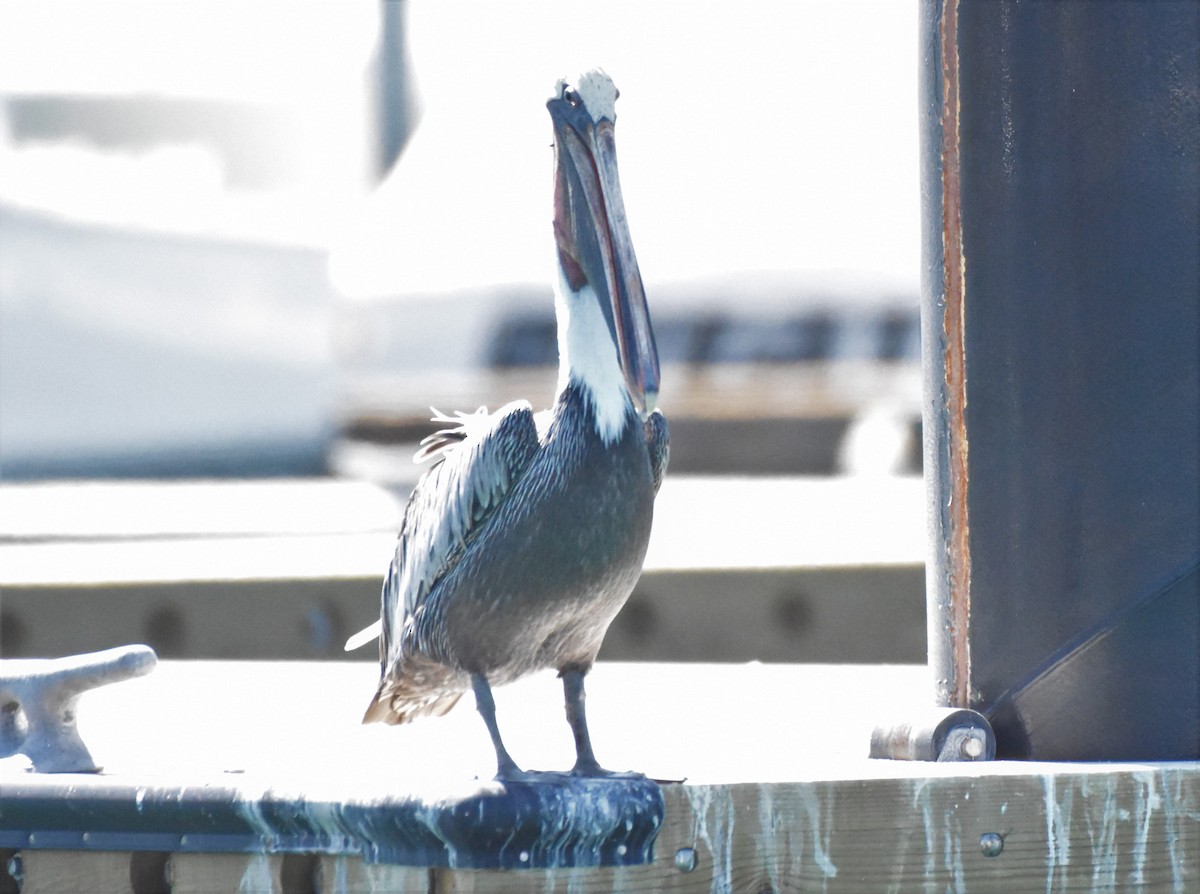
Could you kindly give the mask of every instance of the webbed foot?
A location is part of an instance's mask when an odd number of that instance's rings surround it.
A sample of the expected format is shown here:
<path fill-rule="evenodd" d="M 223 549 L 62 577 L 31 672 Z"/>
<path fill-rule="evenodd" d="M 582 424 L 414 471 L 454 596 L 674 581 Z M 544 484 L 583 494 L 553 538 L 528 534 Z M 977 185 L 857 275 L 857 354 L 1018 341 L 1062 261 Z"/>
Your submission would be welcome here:
<path fill-rule="evenodd" d="M 604 768 L 595 759 L 589 760 L 579 759 L 567 775 L 576 778 L 599 778 L 632 779 L 645 778 L 644 774 L 632 771 L 614 771 Z"/>

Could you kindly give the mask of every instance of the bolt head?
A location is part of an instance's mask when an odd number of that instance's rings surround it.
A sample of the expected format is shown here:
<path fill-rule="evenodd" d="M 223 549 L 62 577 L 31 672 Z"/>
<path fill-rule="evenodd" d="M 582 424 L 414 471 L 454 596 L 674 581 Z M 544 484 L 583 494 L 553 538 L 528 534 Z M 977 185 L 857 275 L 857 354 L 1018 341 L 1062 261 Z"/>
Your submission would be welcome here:
<path fill-rule="evenodd" d="M 696 868 L 697 862 L 697 857 L 695 848 L 685 847 L 679 849 L 676 853 L 674 859 L 675 866 L 678 871 L 686 873 L 692 872 Z"/>
<path fill-rule="evenodd" d="M 991 858 L 999 856 L 1004 848 L 1004 843 L 1003 836 L 997 833 L 992 832 L 982 833 L 980 840 L 980 849 L 983 856 Z"/>
<path fill-rule="evenodd" d="M 972 734 L 963 739 L 961 746 L 962 755 L 970 760 L 976 760 L 982 756 L 985 748 L 985 744 L 982 738 L 977 734 Z"/>

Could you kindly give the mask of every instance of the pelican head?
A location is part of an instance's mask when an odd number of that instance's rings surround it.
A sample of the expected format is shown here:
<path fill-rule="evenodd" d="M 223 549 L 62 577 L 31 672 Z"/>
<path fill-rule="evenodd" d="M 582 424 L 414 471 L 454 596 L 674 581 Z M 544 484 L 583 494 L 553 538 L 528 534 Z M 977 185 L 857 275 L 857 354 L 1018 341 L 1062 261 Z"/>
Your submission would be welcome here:
<path fill-rule="evenodd" d="M 593 398 L 603 405 L 615 389 L 625 393 L 644 420 L 655 407 L 660 380 L 658 357 L 641 276 L 630 237 L 618 174 L 614 136 L 616 87 L 606 73 L 598 70 L 582 75 L 574 86 L 560 80 L 547 104 L 555 132 L 554 230 L 560 276 L 560 343 L 564 373 L 579 378 L 594 391 Z"/>

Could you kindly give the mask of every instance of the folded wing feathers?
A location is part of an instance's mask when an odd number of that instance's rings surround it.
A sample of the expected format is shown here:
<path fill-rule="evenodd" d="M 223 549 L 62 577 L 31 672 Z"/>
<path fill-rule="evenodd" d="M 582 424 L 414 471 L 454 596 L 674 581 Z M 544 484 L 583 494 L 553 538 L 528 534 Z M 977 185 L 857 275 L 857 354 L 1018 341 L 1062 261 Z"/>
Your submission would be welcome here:
<path fill-rule="evenodd" d="M 457 413 L 453 418 L 437 412 L 433 419 L 457 424 L 427 438 L 417 456 L 441 460 L 424 475 L 411 496 L 406 509 L 391 573 L 384 591 L 384 613 L 392 623 L 385 623 L 385 652 L 391 652 L 404 619 L 416 612 L 438 580 L 454 566 L 477 528 L 491 515 L 518 479 L 524 474 L 540 445 L 532 411 L 527 401 L 516 401 L 489 415 L 484 407 L 473 413 Z"/>
<path fill-rule="evenodd" d="M 431 407 L 431 421 L 451 423 L 453 427 L 438 430 L 424 438 L 414 456 L 414 462 L 418 464 L 447 452 L 468 438 L 473 431 L 478 432 L 482 429 L 486 429 L 491 419 L 486 407 L 482 406 L 472 413 L 457 411 L 451 416 Z"/>

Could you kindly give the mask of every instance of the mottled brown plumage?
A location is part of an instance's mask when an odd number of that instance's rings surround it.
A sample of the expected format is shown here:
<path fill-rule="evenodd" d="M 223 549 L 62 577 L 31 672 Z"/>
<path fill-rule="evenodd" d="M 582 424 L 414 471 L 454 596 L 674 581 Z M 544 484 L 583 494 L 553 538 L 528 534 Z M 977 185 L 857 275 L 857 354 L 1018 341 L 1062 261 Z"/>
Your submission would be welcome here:
<path fill-rule="evenodd" d="M 627 231 L 616 172 L 612 135 L 614 88 L 605 74 L 585 74 L 577 91 L 561 84 L 548 104 L 556 131 L 555 225 L 561 280 L 557 298 L 561 358 L 558 396 L 547 417 L 537 420 L 527 402 L 514 402 L 497 411 L 434 417 L 451 425 L 426 439 L 417 457 L 434 460 L 409 499 L 381 599 L 381 682 L 363 722 L 402 723 L 420 716 L 445 714 L 470 687 L 497 751 L 498 777 L 526 777 L 502 746 L 490 688 L 542 669 L 556 669 L 563 680 L 578 753 L 575 774 L 605 774 L 593 756 L 583 706 L 583 677 L 592 666 L 608 627 L 639 578 L 650 534 L 654 500 L 668 460 L 666 420 L 653 406 L 658 384 L 657 356 L 640 278 Z"/>

